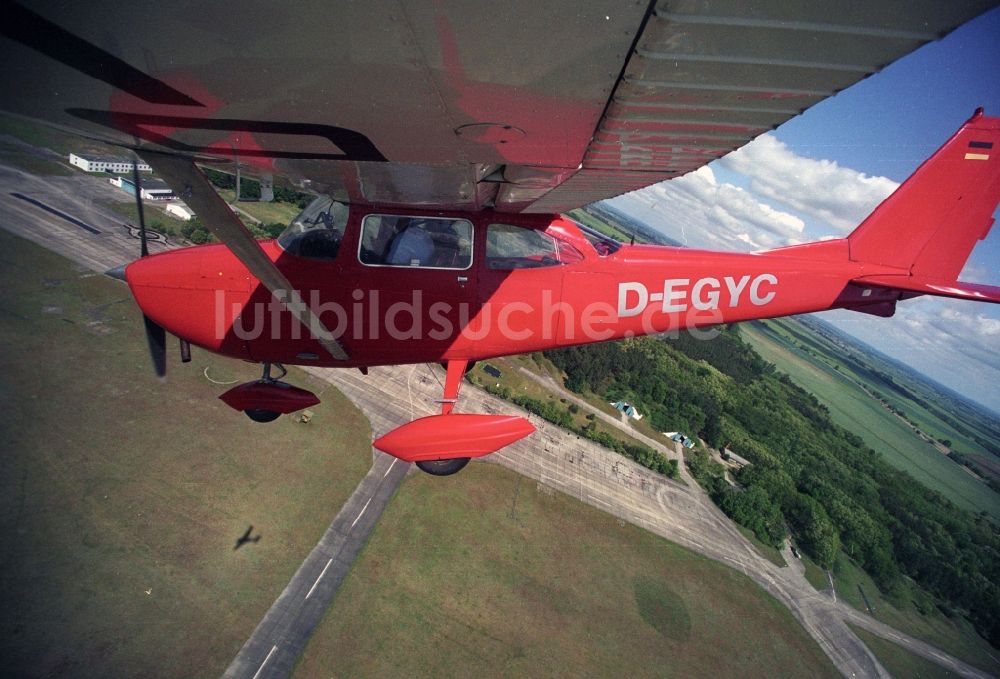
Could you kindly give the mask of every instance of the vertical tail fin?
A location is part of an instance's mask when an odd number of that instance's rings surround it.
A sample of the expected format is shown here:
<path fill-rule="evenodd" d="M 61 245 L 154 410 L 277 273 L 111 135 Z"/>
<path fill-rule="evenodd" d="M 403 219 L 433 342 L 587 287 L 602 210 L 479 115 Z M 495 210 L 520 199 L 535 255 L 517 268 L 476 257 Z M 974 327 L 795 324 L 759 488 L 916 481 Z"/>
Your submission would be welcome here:
<path fill-rule="evenodd" d="M 976 242 L 986 237 L 993 222 L 992 215 L 1000 199 L 1000 118 L 984 116 L 980 108 L 941 148 L 926 161 L 848 237 L 850 257 L 854 261 L 906 269 L 915 278 L 927 281 L 950 282 L 956 280 Z"/>

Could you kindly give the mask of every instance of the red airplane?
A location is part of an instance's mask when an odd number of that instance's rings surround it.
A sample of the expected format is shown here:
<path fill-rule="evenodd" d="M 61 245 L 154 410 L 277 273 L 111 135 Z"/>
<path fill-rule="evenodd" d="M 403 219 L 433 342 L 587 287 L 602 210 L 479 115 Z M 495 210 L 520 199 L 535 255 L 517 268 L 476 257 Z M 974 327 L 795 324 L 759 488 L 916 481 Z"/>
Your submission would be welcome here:
<path fill-rule="evenodd" d="M 73 7 L 35 11 L 11 3 L 3 33 L 9 62 L 23 65 L 0 85 L 22 94 L 3 108 L 132 149 L 183 198 L 222 243 L 145 256 L 122 273 L 143 312 L 157 373 L 165 372 L 165 331 L 180 337 L 184 360 L 192 346 L 264 365 L 262 379 L 229 390 L 222 400 L 260 422 L 316 404 L 315 395 L 280 381 L 286 364 L 356 368 L 432 361 L 448 366 L 440 414 L 416 420 L 380 436 L 373 445 L 436 475 L 448 475 L 534 431 L 524 417 L 454 413 L 464 373 L 476 360 L 633 336 L 839 308 L 891 317 L 897 302 L 925 294 L 1000 303 L 1000 288 L 956 281 L 973 246 L 989 232 L 1000 191 L 1000 120 L 978 112 L 848 237 L 748 254 L 618 243 L 558 214 L 564 210 L 683 174 L 708 162 L 983 10 L 989 3 L 969 2 L 917 11 L 881 2 L 850 16 L 815 17 L 808 8 L 733 9 L 709 16 L 700 4 L 637 5 L 608 14 L 586 1 L 539 9 L 527 1 L 516 6 L 528 18 L 515 27 L 540 36 L 537 55 L 517 51 L 530 37 L 482 32 L 483 10 L 444 1 L 422 15 L 373 2 L 362 18 L 336 7 L 337 21 L 293 23 L 318 42 L 279 51 L 249 56 L 225 43 L 207 45 L 181 31 L 163 39 L 164 26 L 144 26 L 119 9 L 99 18 Z M 197 166 L 222 161 L 257 174 L 267 193 L 275 174 L 319 195 L 275 241 L 257 242 Z M 329 27 L 344 25 L 353 41 L 343 62 L 321 53 L 344 49 L 328 40 Z M 113 27 L 124 42 L 111 50 L 94 26 Z M 189 28 L 200 20 L 179 11 L 164 18 Z M 44 78 L 67 83 L 56 106 Z M 314 90 L 323 77 L 339 84 L 336 95 Z M 479 47 L 504 52 L 508 61 L 483 60 Z M 263 36 L 280 35 L 283 27 L 263 23 Z M 389 101 L 402 105 L 398 115 L 377 108 Z M 557 79 L 520 77 L 557 69 Z M 575 38 L 553 44 L 553 34 Z"/>

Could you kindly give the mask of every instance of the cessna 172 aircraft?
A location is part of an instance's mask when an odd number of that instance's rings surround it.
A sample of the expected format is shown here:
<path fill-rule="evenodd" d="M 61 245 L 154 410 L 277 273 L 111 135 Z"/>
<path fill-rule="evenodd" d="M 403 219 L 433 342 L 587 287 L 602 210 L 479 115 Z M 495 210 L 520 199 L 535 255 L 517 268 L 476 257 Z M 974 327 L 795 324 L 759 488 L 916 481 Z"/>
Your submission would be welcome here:
<path fill-rule="evenodd" d="M 147 161 L 222 242 L 149 256 L 143 237 L 142 257 L 121 272 L 143 312 L 157 372 L 165 371 L 165 332 L 179 336 L 184 359 L 191 346 L 263 364 L 263 378 L 223 394 L 225 402 L 262 422 L 317 402 L 315 395 L 282 382 L 271 367 L 292 364 L 361 368 L 396 363 L 441 362 L 448 367 L 440 414 L 411 422 L 379 437 L 374 446 L 443 476 L 534 431 L 522 417 L 455 413 L 462 378 L 470 363 L 484 358 L 667 331 L 838 308 L 891 317 L 898 302 L 925 294 L 1000 303 L 1000 288 L 956 281 L 973 246 L 988 233 L 1000 192 L 1000 120 L 977 112 L 847 238 L 743 254 L 618 243 L 559 215 L 566 210 L 685 174 L 706 164 L 989 8 L 985 1 L 845 4 L 682 0 L 616 2 L 588 0 L 412 3 L 374 0 L 363 3 L 240 3 L 238 10 L 195 2 L 37 5 L 4 2 L 2 109 L 132 151 Z M 266 200 L 275 177 L 318 196 L 277 240 L 258 243 L 207 181 L 199 166 L 232 170 L 236 165 L 260 178 Z"/>

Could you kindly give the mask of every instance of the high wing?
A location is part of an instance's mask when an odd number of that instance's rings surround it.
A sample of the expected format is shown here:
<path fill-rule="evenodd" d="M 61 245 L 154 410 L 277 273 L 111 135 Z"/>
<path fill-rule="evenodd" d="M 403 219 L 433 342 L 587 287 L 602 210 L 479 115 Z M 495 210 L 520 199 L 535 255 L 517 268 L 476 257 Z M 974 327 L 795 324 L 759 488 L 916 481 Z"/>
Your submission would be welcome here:
<path fill-rule="evenodd" d="M 577 0 L 482 2 L 472 0 L 275 3 L 251 1 L 234 4 L 135 0 L 128 3 L 2 3 L 0 108 L 118 145 L 187 156 L 200 162 L 245 164 L 258 173 L 283 177 L 302 188 L 356 203 L 555 213 L 685 174 L 726 153 L 991 7 L 990 0 L 844 3 L 748 2 Z"/>

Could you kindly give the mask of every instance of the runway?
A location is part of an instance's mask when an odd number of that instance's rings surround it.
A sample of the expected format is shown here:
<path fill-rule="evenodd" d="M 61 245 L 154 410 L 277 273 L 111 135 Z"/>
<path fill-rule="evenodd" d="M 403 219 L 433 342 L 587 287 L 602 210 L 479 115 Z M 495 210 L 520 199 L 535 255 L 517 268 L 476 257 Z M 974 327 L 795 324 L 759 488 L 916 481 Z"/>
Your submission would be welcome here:
<path fill-rule="evenodd" d="M 223 675 L 228 678 L 252 677 L 256 679 L 288 677 L 304 649 L 315 627 L 323 617 L 355 560 L 374 529 L 383 510 L 406 475 L 411 465 L 381 453 L 375 453 L 372 467 L 338 514 L 330 526 L 261 621 Z"/>

